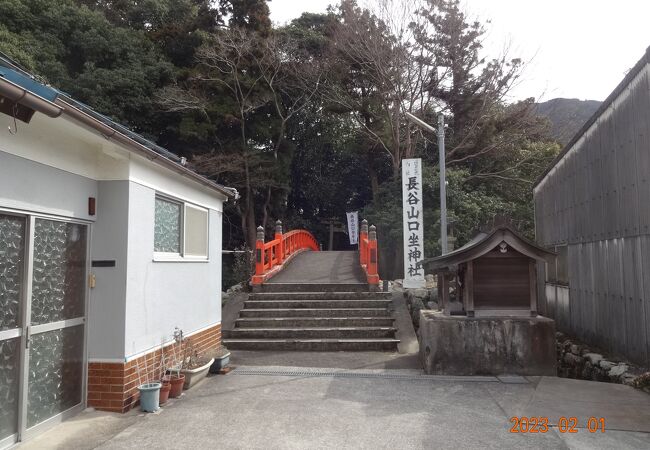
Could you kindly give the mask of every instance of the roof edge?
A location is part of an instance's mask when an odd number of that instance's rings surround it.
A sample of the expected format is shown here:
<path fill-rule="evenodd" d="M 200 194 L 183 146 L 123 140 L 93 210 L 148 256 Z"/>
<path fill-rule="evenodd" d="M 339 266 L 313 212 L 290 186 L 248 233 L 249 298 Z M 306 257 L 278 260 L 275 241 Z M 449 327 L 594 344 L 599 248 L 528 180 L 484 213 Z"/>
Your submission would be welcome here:
<path fill-rule="evenodd" d="M 107 139 L 112 139 L 125 146 L 146 157 L 146 158 L 159 164 L 218 192 L 226 197 L 226 199 L 238 199 L 238 193 L 236 189 L 223 186 L 212 181 L 207 178 L 172 160 L 140 143 L 118 130 L 104 123 L 71 103 L 66 101 L 64 97 L 60 97 L 55 100 L 55 103 L 63 108 L 63 114 L 69 116 L 74 120 L 92 128 L 98 132 Z"/>
<path fill-rule="evenodd" d="M 479 239 L 474 239 L 467 244 L 449 253 L 421 261 L 421 265 L 429 265 L 434 271 L 443 267 L 447 267 L 480 257 L 492 250 L 500 241 L 504 241 L 518 252 L 537 260 L 545 260 L 550 257 L 555 256 L 555 253 L 541 247 L 537 244 L 525 238 L 511 227 L 506 225 L 501 225 L 486 233 Z"/>

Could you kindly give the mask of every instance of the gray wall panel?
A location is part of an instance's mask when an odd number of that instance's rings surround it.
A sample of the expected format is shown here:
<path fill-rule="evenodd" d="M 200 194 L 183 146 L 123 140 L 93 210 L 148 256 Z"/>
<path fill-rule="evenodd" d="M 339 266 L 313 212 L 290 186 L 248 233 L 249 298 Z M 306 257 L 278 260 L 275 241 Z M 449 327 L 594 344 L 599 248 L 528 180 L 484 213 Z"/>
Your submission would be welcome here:
<path fill-rule="evenodd" d="M 126 313 L 127 252 L 129 181 L 98 181 L 99 193 L 97 201 L 97 221 L 93 229 L 92 239 L 93 259 L 115 261 L 115 267 L 93 267 L 92 271 L 96 277 L 96 287 L 91 290 L 89 303 L 88 350 L 90 359 L 101 360 L 123 360 L 125 356 L 124 349 L 124 340 Z"/>
<path fill-rule="evenodd" d="M 93 180 L 14 155 L 0 151 L 0 206 L 33 212 L 37 212 L 94 221 L 95 217 L 88 215 L 88 197 L 97 197 L 97 182 Z"/>
<path fill-rule="evenodd" d="M 650 83 L 646 67 L 629 85 L 563 157 L 535 190 L 534 197 L 537 241 L 543 246 L 550 247 L 565 243 L 569 244 L 567 258 L 569 277 L 569 289 L 547 284 L 542 292 L 545 298 L 540 300 L 547 315 L 556 319 L 558 328 L 642 364 L 650 364 Z"/>

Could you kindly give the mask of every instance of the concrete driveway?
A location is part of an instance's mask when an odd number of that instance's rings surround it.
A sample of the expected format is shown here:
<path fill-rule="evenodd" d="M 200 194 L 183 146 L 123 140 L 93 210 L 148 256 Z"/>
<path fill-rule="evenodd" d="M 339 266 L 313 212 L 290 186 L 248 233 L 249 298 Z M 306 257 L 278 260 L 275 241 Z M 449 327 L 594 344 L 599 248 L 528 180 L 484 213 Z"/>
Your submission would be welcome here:
<path fill-rule="evenodd" d="M 650 396 L 625 386 L 554 378 L 488 377 L 457 378 L 422 376 L 418 370 L 358 370 L 257 366 L 241 366 L 228 375 L 210 377 L 156 414 L 131 413 L 124 415 L 86 412 L 25 444 L 23 448 L 177 449 L 220 448 L 300 449 L 311 448 L 445 448 L 455 449 L 552 448 L 650 449 Z M 553 424 L 561 416 L 576 416 L 583 427 L 590 416 L 605 418 L 606 431 L 594 433 L 579 427 L 576 433 L 560 433 L 557 427 L 550 427 L 547 433 L 510 433 L 510 416 L 548 416 Z"/>

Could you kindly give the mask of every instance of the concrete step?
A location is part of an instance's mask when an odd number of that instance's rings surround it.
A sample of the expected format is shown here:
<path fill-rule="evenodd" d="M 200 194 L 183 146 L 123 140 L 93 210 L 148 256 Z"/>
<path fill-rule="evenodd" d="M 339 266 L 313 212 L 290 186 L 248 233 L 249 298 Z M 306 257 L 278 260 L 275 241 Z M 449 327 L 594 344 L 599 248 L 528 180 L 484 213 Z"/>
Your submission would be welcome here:
<path fill-rule="evenodd" d="M 262 285 L 261 292 L 356 292 L 369 291 L 369 287 L 367 283 L 283 283 L 279 283 L 267 282 Z"/>
<path fill-rule="evenodd" d="M 247 300 L 244 304 L 244 308 L 249 309 L 294 309 L 301 308 L 316 309 L 339 308 L 386 308 L 391 304 L 391 300 L 339 300 L 341 299 L 331 300 Z"/>
<path fill-rule="evenodd" d="M 387 292 L 333 292 L 261 292 L 249 294 L 249 300 L 364 300 L 369 299 L 373 300 L 382 299 L 391 299 L 393 293 Z"/>
<path fill-rule="evenodd" d="M 394 338 L 396 329 L 392 327 L 339 327 L 333 328 L 315 327 L 313 328 L 236 328 L 233 330 L 224 330 L 223 335 L 223 339 L 315 339 L 313 338 L 326 339 L 359 338 Z"/>
<path fill-rule="evenodd" d="M 223 343 L 229 350 L 264 350 L 307 351 L 397 351 L 398 339 L 388 338 L 355 338 L 353 339 L 224 339 Z"/>
<path fill-rule="evenodd" d="M 318 308 L 285 308 L 281 309 L 242 309 L 239 316 L 243 318 L 278 317 L 372 317 L 383 317 L 390 316 L 390 312 L 384 308 L 328 308 L 324 309 Z"/>
<path fill-rule="evenodd" d="M 393 326 L 393 317 L 345 317 L 341 318 L 335 317 L 286 317 L 270 318 L 239 318 L 235 320 L 235 328 L 267 328 L 320 327 L 330 328 L 333 327 L 389 327 Z"/>

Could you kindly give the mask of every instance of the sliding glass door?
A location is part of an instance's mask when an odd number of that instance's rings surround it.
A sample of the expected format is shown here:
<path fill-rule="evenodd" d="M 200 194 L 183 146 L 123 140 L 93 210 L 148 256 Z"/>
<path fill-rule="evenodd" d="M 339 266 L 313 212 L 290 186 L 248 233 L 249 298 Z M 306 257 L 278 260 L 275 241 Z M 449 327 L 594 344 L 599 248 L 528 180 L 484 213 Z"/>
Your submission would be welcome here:
<path fill-rule="evenodd" d="M 37 432 L 49 423 L 60 419 L 62 415 L 82 406 L 85 374 L 85 321 L 88 227 L 84 224 L 39 217 L 14 215 L 0 212 L 0 327 L 0 447 Z"/>
<path fill-rule="evenodd" d="M 21 348 L 24 326 L 22 305 L 24 297 L 26 222 L 25 217 L 13 216 L 0 213 L 0 448 L 16 441 L 18 430 L 21 364 Z"/>

